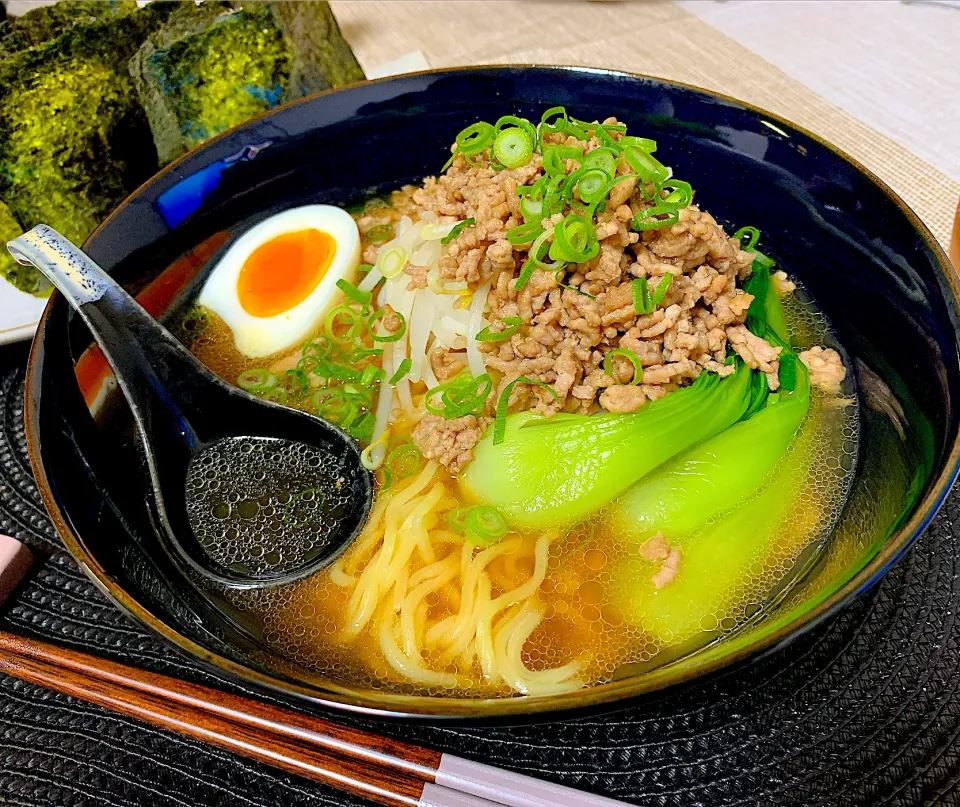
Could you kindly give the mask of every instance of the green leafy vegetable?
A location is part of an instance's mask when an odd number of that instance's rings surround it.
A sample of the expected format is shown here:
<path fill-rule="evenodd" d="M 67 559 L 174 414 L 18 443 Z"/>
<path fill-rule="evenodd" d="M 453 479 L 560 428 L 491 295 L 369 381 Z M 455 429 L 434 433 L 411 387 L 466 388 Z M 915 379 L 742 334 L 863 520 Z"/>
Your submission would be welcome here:
<path fill-rule="evenodd" d="M 751 417 L 727 428 L 723 432 L 663 464 L 632 487 L 608 511 L 615 534 L 633 540 L 642 541 L 661 530 L 671 542 L 676 537 L 690 534 L 717 517 L 735 508 L 759 488 L 782 458 L 809 409 L 809 385 L 805 368 L 790 352 L 784 350 L 781 369 L 789 365 L 796 381 L 795 389 L 781 392 L 774 404 L 766 400 L 766 384 L 763 380 L 760 396 L 762 409 Z M 763 379 L 763 374 L 755 373 L 756 378 Z"/>
<path fill-rule="evenodd" d="M 526 412 L 503 418 L 504 442 L 497 445 L 497 429 L 490 430 L 475 448 L 475 457 L 460 481 L 467 495 L 497 507 L 511 523 L 524 528 L 538 529 L 576 521 L 599 509 L 665 461 L 704 440 L 708 439 L 739 420 L 750 402 L 750 370 L 741 364 L 734 374 L 722 380 L 713 373 L 702 373 L 693 385 L 677 391 L 630 414 L 571 415 L 562 413 L 545 419 Z"/>
<path fill-rule="evenodd" d="M 658 591 L 651 580 L 656 567 L 637 558 L 622 565 L 615 574 L 613 586 L 614 597 L 628 622 L 644 626 L 644 630 L 664 644 L 676 644 L 692 638 L 705 630 L 716 629 L 718 620 L 728 615 L 734 616 L 753 601 L 758 604 L 768 597 L 768 591 L 755 591 L 752 597 L 746 584 L 755 576 L 750 567 L 762 560 L 781 531 L 781 525 L 795 502 L 791 495 L 801 483 L 804 462 L 784 462 L 770 477 L 761 491 L 724 516 L 688 538 L 667 537 L 671 544 L 679 544 L 682 553 L 679 571 L 674 580 Z M 803 444 L 796 446 L 799 453 L 807 451 L 811 433 L 800 437 Z"/>

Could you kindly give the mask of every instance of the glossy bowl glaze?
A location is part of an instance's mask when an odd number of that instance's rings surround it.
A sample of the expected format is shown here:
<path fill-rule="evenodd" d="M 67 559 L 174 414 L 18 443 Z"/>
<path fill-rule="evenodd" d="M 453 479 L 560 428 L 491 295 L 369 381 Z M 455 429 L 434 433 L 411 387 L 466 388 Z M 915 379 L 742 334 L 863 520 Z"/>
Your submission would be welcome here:
<path fill-rule="evenodd" d="M 312 202 L 342 204 L 437 173 L 456 133 L 468 123 L 511 113 L 538 119 L 545 107 L 561 104 L 580 119 L 615 115 L 635 132 L 657 139 L 662 158 L 694 186 L 699 204 L 730 225 L 753 224 L 763 230 L 765 247 L 787 271 L 799 277 L 830 318 L 854 365 L 861 396 L 861 450 L 852 496 L 826 549 L 799 570 L 798 582 L 746 628 L 691 655 L 653 669 L 624 669 L 615 681 L 567 696 L 486 700 L 416 697 L 352 688 L 344 682 L 318 679 L 270 652 L 242 616 L 183 577 L 160 550 L 144 506 L 145 475 L 132 442 L 122 401 L 105 417 L 93 420 L 79 390 L 75 362 L 90 343 L 89 335 L 56 294 L 45 312 L 33 349 L 26 388 L 30 454 L 43 497 L 71 553 L 115 602 L 191 656 L 250 684 L 318 704 L 399 716 L 494 718 L 599 706 L 673 685 L 778 647 L 873 584 L 923 530 L 946 494 L 958 470 L 958 286 L 943 252 L 909 208 L 864 168 L 804 130 L 759 109 L 698 89 L 644 77 L 580 68 L 484 67 L 416 74 L 361 84 L 288 105 L 224 134 L 166 169 L 127 200 L 86 243 L 87 251 L 135 293 L 168 270 L 149 293 L 183 302 L 209 258 L 245 226 L 282 208 Z"/>

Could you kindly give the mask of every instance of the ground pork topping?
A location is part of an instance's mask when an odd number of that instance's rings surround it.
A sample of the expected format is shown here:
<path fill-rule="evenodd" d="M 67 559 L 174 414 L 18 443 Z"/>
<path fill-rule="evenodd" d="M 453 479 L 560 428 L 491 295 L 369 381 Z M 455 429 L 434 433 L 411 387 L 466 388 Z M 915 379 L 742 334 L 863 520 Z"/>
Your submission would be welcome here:
<path fill-rule="evenodd" d="M 451 314 L 437 316 L 447 336 L 443 343 L 427 342 L 428 376 L 444 384 L 469 367 L 476 376 L 479 365 L 492 374 L 491 392 L 473 416 L 448 421 L 432 414 L 422 418 L 414 437 L 423 454 L 457 472 L 472 456 L 472 448 L 493 416 L 501 393 L 522 376 L 550 387 L 520 383 L 513 386 L 508 411 L 532 410 L 546 416 L 558 413 L 634 412 L 690 383 L 704 371 L 726 376 L 736 371 L 727 354 L 733 350 L 750 367 L 766 374 L 769 390 L 777 390 L 781 348 L 755 335 L 744 324 L 754 297 L 740 286 L 750 276 L 755 256 L 687 195 L 683 208 L 661 216 L 662 225 L 647 230 L 651 206 L 669 199 L 669 184 L 639 183 L 625 152 L 610 163 L 618 179 L 587 225 L 593 248 L 564 255 L 561 235 L 570 218 L 585 215 L 579 185 L 564 185 L 554 155 L 536 153 L 524 166 L 496 170 L 486 149 L 468 157 L 456 152 L 447 171 L 396 195 L 393 206 L 414 222 L 462 223 L 432 261 L 418 257 L 404 269 L 405 290 L 411 295 L 426 294 L 434 279 L 463 294 Z M 560 131 L 543 134 L 544 148 L 562 147 L 567 178 L 581 166 L 577 151 L 611 150 L 593 134 L 586 141 Z M 806 351 L 812 382 L 826 390 L 838 388 L 845 371 L 834 351 Z M 481 313 L 489 337 L 509 330 L 510 336 L 498 340 L 470 342 L 465 318 L 456 316 L 467 309 Z M 611 350 L 630 351 L 643 369 L 639 384 L 631 384 L 636 371 L 629 361 L 605 362 Z M 526 201 L 547 203 L 544 187 L 558 193 L 542 220 L 531 219 Z M 357 219 L 362 233 L 392 221 L 378 209 Z M 782 297 L 796 288 L 782 271 L 771 274 L 773 289 Z M 617 141 L 623 132 L 611 118 L 607 134 Z M 489 285 L 482 309 L 470 297 Z M 366 261 L 375 262 L 377 248 L 367 244 L 363 253 Z M 530 240 L 522 244 L 515 228 L 529 226 Z M 637 292 L 645 283 L 647 302 Z M 540 196 L 530 196 L 540 183 Z M 414 317 L 424 309 L 417 302 Z"/>
<path fill-rule="evenodd" d="M 779 368 L 779 354 L 783 348 L 771 346 L 767 341 L 756 336 L 743 325 L 728 327 L 726 333 L 732 347 L 749 367 L 760 370 L 766 374 L 769 389 L 773 391 L 779 388 L 778 372 Z"/>
<path fill-rule="evenodd" d="M 413 432 L 412 439 L 426 459 L 438 461 L 455 474 L 473 459 L 473 449 L 482 436 L 489 420 L 471 415 L 449 420 L 437 415 L 427 414 L 421 420 Z"/>
<path fill-rule="evenodd" d="M 811 384 L 830 394 L 840 394 L 842 383 L 846 376 L 846 369 L 838 352 L 832 348 L 825 349 L 819 346 L 815 346 L 809 350 L 801 351 L 798 355 L 803 364 L 807 367 Z"/>
<path fill-rule="evenodd" d="M 660 568 L 652 577 L 652 581 L 656 590 L 660 590 L 671 583 L 680 571 L 682 552 L 680 548 L 672 545 L 666 558 L 664 559 Z"/>
<path fill-rule="evenodd" d="M 657 532 L 656 534 L 644 542 L 640 547 L 640 555 L 645 559 L 652 562 L 665 560 L 669 554 L 670 546 L 662 532 Z"/>

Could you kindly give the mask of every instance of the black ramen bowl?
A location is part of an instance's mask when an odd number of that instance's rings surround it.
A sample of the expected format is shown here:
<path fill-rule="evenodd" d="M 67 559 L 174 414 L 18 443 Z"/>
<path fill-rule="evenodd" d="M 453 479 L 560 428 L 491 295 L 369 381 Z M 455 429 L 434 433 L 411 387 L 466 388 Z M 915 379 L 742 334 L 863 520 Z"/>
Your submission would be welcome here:
<path fill-rule="evenodd" d="M 868 588 L 906 551 L 940 506 L 958 472 L 958 285 L 944 254 L 915 214 L 869 171 L 814 136 L 771 114 L 696 88 L 633 75 L 578 68 L 484 67 L 430 72 L 370 82 L 302 100 L 229 131 L 173 164 L 130 197 L 87 241 L 86 251 L 135 293 L 152 283 L 149 305 L 176 310 L 217 250 L 253 222 L 286 207 L 317 202 L 343 204 L 437 173 L 457 132 L 467 124 L 511 113 L 538 119 L 545 107 L 563 105 L 580 119 L 615 115 L 635 132 L 658 140 L 661 156 L 696 188 L 698 203 L 728 225 L 754 224 L 764 233 L 764 248 L 804 285 L 830 319 L 856 377 L 861 413 L 860 449 L 851 496 L 823 551 L 807 559 L 789 588 L 743 629 L 655 669 L 623 668 L 612 682 L 571 694 L 540 698 L 464 699 L 412 696 L 355 687 L 309 674 L 272 651 L 232 607 L 195 587 L 161 551 L 145 507 L 146 472 L 131 437 L 129 411 L 118 396 L 93 419 L 78 386 L 78 359 L 91 345 L 90 335 L 57 293 L 50 299 L 34 344 L 27 383 L 27 431 L 32 462 L 44 499 L 70 552 L 113 601 L 189 655 L 249 684 L 313 703 L 388 715 L 490 718 L 599 706 L 677 684 L 783 645 Z"/>

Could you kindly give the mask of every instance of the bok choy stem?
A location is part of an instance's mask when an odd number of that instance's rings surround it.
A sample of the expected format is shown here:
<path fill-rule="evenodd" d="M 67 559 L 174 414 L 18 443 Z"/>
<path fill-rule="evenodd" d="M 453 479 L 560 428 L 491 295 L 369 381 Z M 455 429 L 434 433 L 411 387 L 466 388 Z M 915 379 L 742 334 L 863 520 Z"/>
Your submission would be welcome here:
<path fill-rule="evenodd" d="M 723 379 L 712 373 L 702 373 L 691 387 L 683 388 L 630 414 L 562 415 L 542 419 L 527 413 L 508 416 L 505 442 L 494 446 L 490 429 L 475 449 L 475 458 L 461 478 L 461 486 L 468 497 L 495 507 L 516 527 L 535 529 L 576 522 L 602 507 L 662 463 L 690 447 L 723 431 L 742 417 L 751 401 L 751 370 L 740 363 L 735 373 Z"/>

